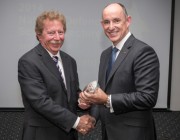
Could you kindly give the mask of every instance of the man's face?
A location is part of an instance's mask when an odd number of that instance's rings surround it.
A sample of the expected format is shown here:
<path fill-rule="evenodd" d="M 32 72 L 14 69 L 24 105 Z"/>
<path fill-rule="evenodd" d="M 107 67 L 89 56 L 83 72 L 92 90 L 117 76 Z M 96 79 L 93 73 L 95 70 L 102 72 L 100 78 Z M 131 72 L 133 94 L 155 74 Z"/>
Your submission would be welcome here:
<path fill-rule="evenodd" d="M 43 29 L 42 34 L 38 35 L 38 38 L 43 47 L 47 49 L 50 52 L 55 55 L 60 49 L 63 44 L 65 37 L 65 33 L 63 28 L 63 24 L 60 21 L 56 20 L 52 20 L 52 21 L 48 19 L 47 18 L 44 22 L 44 26 Z"/>
<path fill-rule="evenodd" d="M 117 45 L 125 36 L 129 31 L 129 27 L 131 19 L 131 17 L 130 16 L 126 16 L 123 10 L 120 5 L 116 4 L 112 4 L 110 5 L 104 9 L 102 17 L 103 19 L 101 23 L 103 27 L 105 33 L 108 38 L 112 41 L 114 45 Z"/>

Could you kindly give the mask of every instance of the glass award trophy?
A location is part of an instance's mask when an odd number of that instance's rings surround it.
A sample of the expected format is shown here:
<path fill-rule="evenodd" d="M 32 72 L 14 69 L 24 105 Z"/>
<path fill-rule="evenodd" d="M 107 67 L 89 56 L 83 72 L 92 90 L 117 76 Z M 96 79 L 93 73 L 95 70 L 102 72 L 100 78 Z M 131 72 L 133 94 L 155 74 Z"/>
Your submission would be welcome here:
<path fill-rule="evenodd" d="M 93 94 L 95 91 L 99 86 L 99 85 L 97 81 L 93 81 L 91 82 L 87 85 L 85 87 L 83 91 L 87 91 L 85 92 L 89 93 Z"/>

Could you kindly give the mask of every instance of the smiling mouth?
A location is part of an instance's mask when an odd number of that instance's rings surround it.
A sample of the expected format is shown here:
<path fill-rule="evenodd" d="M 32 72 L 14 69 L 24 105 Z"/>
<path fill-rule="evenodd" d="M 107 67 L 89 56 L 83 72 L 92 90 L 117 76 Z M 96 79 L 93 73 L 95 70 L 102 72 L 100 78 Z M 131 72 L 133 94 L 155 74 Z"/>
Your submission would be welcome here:
<path fill-rule="evenodd" d="M 55 45 L 59 45 L 63 42 L 59 41 L 50 41 L 51 44 Z"/>
<path fill-rule="evenodd" d="M 115 34 L 109 34 L 109 37 L 113 37 L 111 38 L 118 36 Z"/>
<path fill-rule="evenodd" d="M 113 37 L 117 35 L 117 32 L 108 32 L 109 35 Z"/>

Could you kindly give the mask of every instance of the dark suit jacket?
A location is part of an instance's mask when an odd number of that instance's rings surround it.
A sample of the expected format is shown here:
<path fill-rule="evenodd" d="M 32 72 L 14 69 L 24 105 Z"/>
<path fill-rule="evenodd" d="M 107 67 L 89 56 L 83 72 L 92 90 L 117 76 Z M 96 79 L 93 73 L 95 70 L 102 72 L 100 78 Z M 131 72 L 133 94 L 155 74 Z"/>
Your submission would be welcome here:
<path fill-rule="evenodd" d="M 105 140 L 105 131 L 109 140 L 155 140 L 155 134 L 154 123 L 151 109 L 155 106 L 157 100 L 159 85 L 159 61 L 157 56 L 155 52 L 151 47 L 144 43 L 138 40 L 132 35 L 131 35 L 125 43 L 117 58 L 115 62 L 106 83 L 106 74 L 109 60 L 111 53 L 111 47 L 107 49 L 102 53 L 100 61 L 99 72 L 99 81 L 100 86 L 107 94 L 111 94 L 112 104 L 115 113 L 110 113 L 109 109 L 102 105 L 94 108 L 93 112 L 94 116 L 98 116 L 98 110 L 100 110 L 100 115 L 102 123 L 103 133 L 103 137 Z"/>
<path fill-rule="evenodd" d="M 20 85 L 22 93 L 22 97 L 25 109 L 25 118 L 23 140 L 36 140 L 34 139 L 42 140 L 60 140 L 58 139 L 71 140 L 77 138 L 77 134 L 72 128 L 77 118 L 76 112 L 77 104 L 78 92 L 80 92 L 78 79 L 77 68 L 75 60 L 67 54 L 61 51 L 60 52 L 63 64 L 66 80 L 67 86 L 67 90 L 63 88 L 62 83 L 60 80 L 60 74 L 54 62 L 46 50 L 39 44 L 39 45 L 34 48 L 21 57 L 18 64 L 18 78 Z"/>

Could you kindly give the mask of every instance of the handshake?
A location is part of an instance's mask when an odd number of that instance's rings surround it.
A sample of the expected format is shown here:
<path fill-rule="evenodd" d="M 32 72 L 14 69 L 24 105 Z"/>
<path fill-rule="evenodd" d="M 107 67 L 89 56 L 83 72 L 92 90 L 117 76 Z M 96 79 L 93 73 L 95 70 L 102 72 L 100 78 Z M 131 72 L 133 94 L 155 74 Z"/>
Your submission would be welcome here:
<path fill-rule="evenodd" d="M 78 106 L 82 109 L 87 109 L 91 107 L 91 105 L 96 104 L 105 104 L 107 101 L 108 97 L 106 93 L 100 89 L 98 84 L 97 81 L 92 81 L 94 82 L 89 83 L 79 95 L 78 104 L 79 102 Z M 96 122 L 96 120 L 92 117 L 89 115 L 85 115 L 80 117 L 80 121 L 76 129 L 79 132 L 83 134 L 87 134 L 94 126 Z"/>
<path fill-rule="evenodd" d="M 80 120 L 77 127 L 76 126 L 76 130 L 80 133 L 84 135 L 88 133 L 90 133 L 88 132 L 92 130 L 90 129 L 93 129 L 96 122 L 95 118 L 90 116 L 91 115 L 84 115 L 80 117 Z"/>

